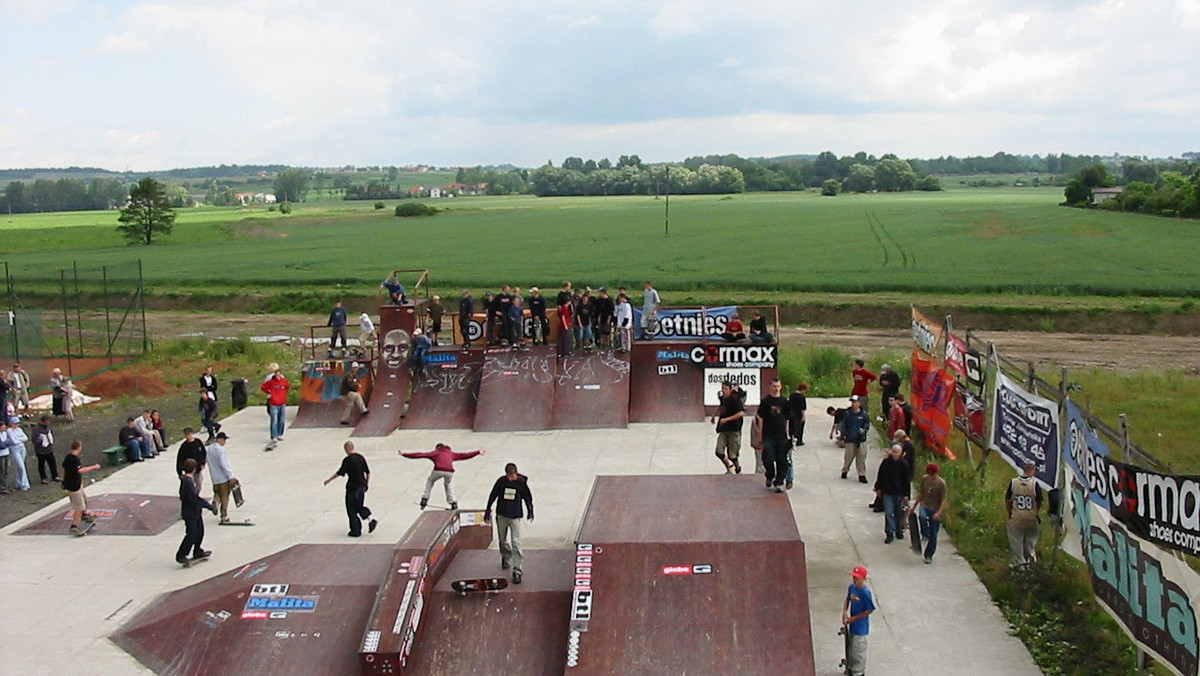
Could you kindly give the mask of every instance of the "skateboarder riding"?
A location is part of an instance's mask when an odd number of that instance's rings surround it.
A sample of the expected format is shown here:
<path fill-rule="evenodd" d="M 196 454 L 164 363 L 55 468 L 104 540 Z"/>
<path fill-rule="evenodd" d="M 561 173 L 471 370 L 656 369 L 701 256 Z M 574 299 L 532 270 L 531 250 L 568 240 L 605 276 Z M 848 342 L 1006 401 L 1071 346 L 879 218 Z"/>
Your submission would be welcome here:
<path fill-rule="evenodd" d="M 399 452 L 402 457 L 413 459 L 429 458 L 434 464 L 434 468 L 427 479 L 425 489 L 419 505 L 423 510 L 427 505 L 434 484 L 439 480 L 443 480 L 446 499 L 452 509 L 458 509 L 458 505 L 454 495 L 451 483 L 454 473 L 453 462 L 463 460 L 486 454 L 485 450 L 481 449 L 476 451 L 461 453 L 454 452 L 452 448 L 439 442 L 433 451 L 427 452 Z"/>

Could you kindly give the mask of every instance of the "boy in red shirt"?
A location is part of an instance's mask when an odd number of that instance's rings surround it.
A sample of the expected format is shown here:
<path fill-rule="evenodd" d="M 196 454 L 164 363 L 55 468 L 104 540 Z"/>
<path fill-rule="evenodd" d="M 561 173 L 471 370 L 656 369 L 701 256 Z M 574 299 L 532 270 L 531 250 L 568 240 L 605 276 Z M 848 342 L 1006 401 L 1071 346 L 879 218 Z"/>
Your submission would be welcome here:
<path fill-rule="evenodd" d="M 282 372 L 277 363 L 272 363 L 269 367 L 272 371 L 271 375 L 261 384 L 260 390 L 268 395 L 267 407 L 270 421 L 270 441 L 267 451 L 274 447 L 276 443 L 283 440 L 286 412 L 286 407 L 290 386 L 289 382 Z"/>
<path fill-rule="evenodd" d="M 454 474 L 453 462 L 463 460 L 486 454 L 486 450 L 482 449 L 475 451 L 463 453 L 454 452 L 450 446 L 438 443 L 433 451 L 427 452 L 399 452 L 402 457 L 413 459 L 428 458 L 434 463 L 434 468 L 427 479 L 424 493 L 420 501 L 420 506 L 423 510 L 427 505 L 433 486 L 439 479 L 443 481 L 446 498 L 451 509 L 459 509 L 451 484 Z"/>
<path fill-rule="evenodd" d="M 851 394 L 859 397 L 863 411 L 868 411 L 868 388 L 869 384 L 877 379 L 876 375 L 865 368 L 865 362 L 861 359 L 856 359 L 855 362 L 856 367 L 852 370 L 853 386 Z"/>

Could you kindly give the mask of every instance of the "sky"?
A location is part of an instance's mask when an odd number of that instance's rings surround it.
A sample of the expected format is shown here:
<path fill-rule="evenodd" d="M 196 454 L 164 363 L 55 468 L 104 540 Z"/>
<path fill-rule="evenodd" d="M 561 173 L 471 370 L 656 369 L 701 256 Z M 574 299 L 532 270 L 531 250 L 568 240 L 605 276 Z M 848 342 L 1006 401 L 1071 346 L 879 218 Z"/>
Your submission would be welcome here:
<path fill-rule="evenodd" d="M 0 168 L 87 166 L 132 172 L 224 164 L 463 166 L 507 164 L 535 167 L 570 156 L 598 159 L 636 153 L 646 162 L 678 161 L 690 156 L 735 153 L 744 157 L 859 152 L 916 157 L 1059 153 L 1167 157 L 1200 150 L 1200 0 L 863 0 L 841 3 L 806 0 L 602 0 L 450 0 L 423 4 L 402 0 L 0 0 Z"/>

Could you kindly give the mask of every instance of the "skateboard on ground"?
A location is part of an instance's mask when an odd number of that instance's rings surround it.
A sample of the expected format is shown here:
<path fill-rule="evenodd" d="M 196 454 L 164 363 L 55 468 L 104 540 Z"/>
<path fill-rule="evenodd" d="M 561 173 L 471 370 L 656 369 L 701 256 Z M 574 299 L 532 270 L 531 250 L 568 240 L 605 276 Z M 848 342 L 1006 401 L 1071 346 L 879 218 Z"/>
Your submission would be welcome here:
<path fill-rule="evenodd" d="M 485 578 L 481 579 L 461 580 L 452 581 L 451 588 L 461 596 L 465 596 L 469 593 L 478 592 L 492 592 L 506 589 L 510 582 L 505 578 Z"/>
<path fill-rule="evenodd" d="M 843 674 L 849 675 L 850 673 L 849 663 L 850 641 L 851 641 L 850 634 L 848 630 L 848 626 L 843 624 L 838 631 L 838 635 L 843 636 L 844 652 L 843 657 L 838 666 L 843 670 Z"/>
<path fill-rule="evenodd" d="M 426 505 L 422 506 L 419 501 L 414 503 L 423 509 L 429 508 L 442 510 L 447 511 L 455 509 L 455 508 L 431 503 L 427 503 Z"/>
<path fill-rule="evenodd" d="M 248 517 L 243 519 L 237 520 L 231 520 L 220 522 L 219 521 L 218 525 L 223 526 L 252 526 L 257 525 L 252 522 L 251 518 Z"/>
<path fill-rule="evenodd" d="M 918 554 L 922 552 L 921 542 L 921 538 L 918 519 L 916 513 L 914 512 L 908 516 L 908 525 L 910 542 L 910 546 L 913 551 Z"/>
<path fill-rule="evenodd" d="M 70 533 L 78 537 L 87 535 L 95 525 L 95 521 L 84 519 L 80 524 L 77 531 Z"/>
<path fill-rule="evenodd" d="M 206 561 L 211 557 L 203 557 L 201 558 L 189 558 L 184 561 L 181 564 L 183 568 L 189 568 L 194 565 Z"/>

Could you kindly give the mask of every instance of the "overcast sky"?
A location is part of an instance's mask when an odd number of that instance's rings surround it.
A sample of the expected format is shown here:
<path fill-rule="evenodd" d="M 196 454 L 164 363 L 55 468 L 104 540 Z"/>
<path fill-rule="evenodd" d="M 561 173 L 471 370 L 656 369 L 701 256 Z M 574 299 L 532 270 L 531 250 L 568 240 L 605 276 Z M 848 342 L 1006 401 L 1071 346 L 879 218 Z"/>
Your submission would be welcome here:
<path fill-rule="evenodd" d="M 136 171 L 217 164 L 392 165 L 558 164 L 566 155 L 597 159 L 635 153 L 651 163 L 713 153 L 761 156 L 830 151 L 929 157 L 1007 152 L 1173 156 L 1200 149 L 1200 0 L 860 0 L 856 2 L 729 0 L 484 1 L 326 0 L 0 0 L 0 168 L 87 166 Z"/>

